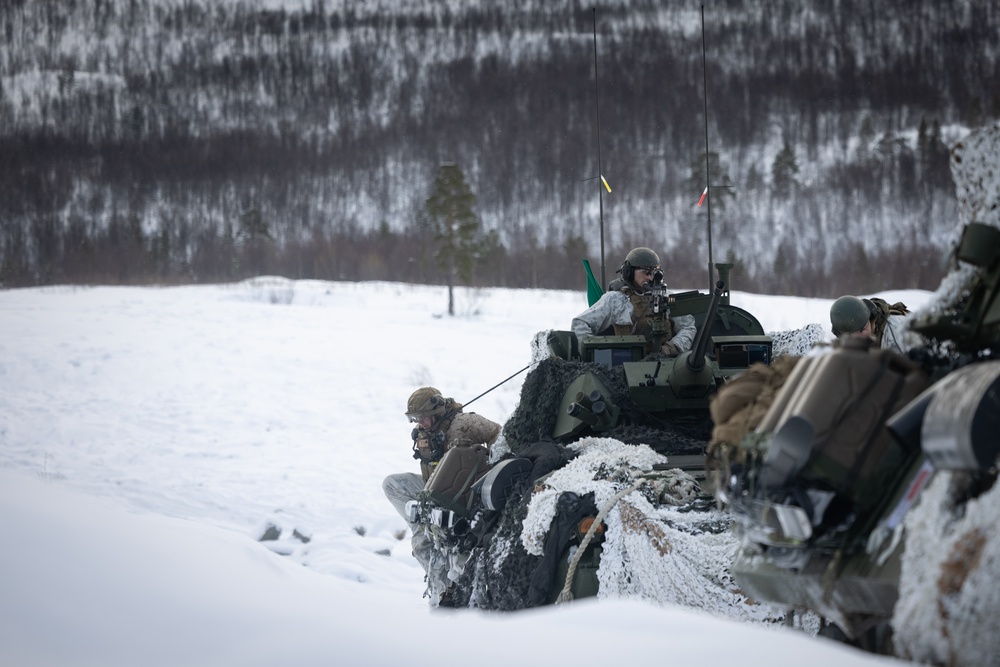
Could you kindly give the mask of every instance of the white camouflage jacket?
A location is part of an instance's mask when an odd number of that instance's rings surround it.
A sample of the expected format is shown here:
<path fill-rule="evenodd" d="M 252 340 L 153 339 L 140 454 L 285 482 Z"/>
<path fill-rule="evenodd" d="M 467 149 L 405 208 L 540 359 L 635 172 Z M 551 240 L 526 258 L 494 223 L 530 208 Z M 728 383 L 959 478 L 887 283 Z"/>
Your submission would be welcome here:
<path fill-rule="evenodd" d="M 577 337 L 596 334 L 611 326 L 626 326 L 630 327 L 634 324 L 633 317 L 633 304 L 626 290 L 607 292 L 592 306 L 573 319 L 571 327 Z M 674 345 L 679 353 L 690 349 L 697 332 L 694 317 L 689 315 L 670 318 L 675 333 L 669 342 Z"/>
<path fill-rule="evenodd" d="M 922 346 L 925 342 L 919 334 L 909 329 L 909 315 L 898 315 L 894 314 L 888 316 L 887 323 L 880 342 L 881 349 L 890 349 L 900 354 L 905 354 L 909 349 Z"/>

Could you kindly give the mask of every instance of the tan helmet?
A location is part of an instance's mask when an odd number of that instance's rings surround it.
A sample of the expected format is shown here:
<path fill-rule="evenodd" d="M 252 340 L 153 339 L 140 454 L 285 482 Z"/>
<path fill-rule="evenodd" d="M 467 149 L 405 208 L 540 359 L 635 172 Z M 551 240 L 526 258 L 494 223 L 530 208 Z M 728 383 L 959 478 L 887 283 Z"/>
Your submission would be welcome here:
<path fill-rule="evenodd" d="M 870 320 L 871 313 L 865 301 L 858 297 L 847 295 L 836 299 L 831 306 L 830 313 L 832 331 L 835 336 L 860 332 Z"/>
<path fill-rule="evenodd" d="M 422 416 L 439 416 L 444 414 L 447 408 L 447 399 L 444 398 L 439 390 L 433 387 L 421 387 L 413 392 L 410 396 L 407 402 L 407 409 L 405 414 L 411 421 L 415 421 Z"/>

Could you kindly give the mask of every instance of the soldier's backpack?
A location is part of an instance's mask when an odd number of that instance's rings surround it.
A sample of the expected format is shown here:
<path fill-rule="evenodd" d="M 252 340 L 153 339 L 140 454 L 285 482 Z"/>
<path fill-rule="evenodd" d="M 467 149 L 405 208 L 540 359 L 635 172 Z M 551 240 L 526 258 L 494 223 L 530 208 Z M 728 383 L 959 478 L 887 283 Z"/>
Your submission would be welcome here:
<path fill-rule="evenodd" d="M 882 496 L 885 486 L 920 452 L 895 439 L 886 427 L 886 420 L 921 393 L 930 384 L 927 376 L 910 360 L 889 350 L 871 348 L 871 340 L 859 337 L 846 337 L 832 353 L 803 359 L 795 368 L 778 397 L 760 423 L 759 429 L 772 433 L 764 458 L 761 481 L 774 499 L 785 490 L 806 489 L 828 493 L 847 502 L 853 511 L 864 514 Z M 816 523 L 820 513 L 811 517 Z"/>
<path fill-rule="evenodd" d="M 422 499 L 427 500 L 442 508 L 447 509 L 462 517 L 471 516 L 474 503 L 473 485 L 489 471 L 488 449 L 480 444 L 471 446 L 454 446 L 446 452 L 435 468 L 421 493 Z"/>
<path fill-rule="evenodd" d="M 869 304 L 869 310 L 873 312 L 874 318 L 872 328 L 872 335 L 876 340 L 881 341 L 890 315 L 906 315 L 910 313 L 908 307 L 901 302 L 890 304 L 881 298 L 873 297 L 874 298 L 864 300 Z"/>

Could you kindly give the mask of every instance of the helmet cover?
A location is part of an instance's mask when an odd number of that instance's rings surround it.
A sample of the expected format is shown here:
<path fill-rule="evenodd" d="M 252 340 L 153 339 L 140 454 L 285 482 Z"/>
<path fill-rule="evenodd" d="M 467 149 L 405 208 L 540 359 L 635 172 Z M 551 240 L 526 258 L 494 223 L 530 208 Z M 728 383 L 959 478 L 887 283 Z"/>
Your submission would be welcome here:
<path fill-rule="evenodd" d="M 870 320 L 871 313 L 865 302 L 858 297 L 847 295 L 836 299 L 830 308 L 830 316 L 833 333 L 838 336 L 845 334 L 860 332 Z"/>
<path fill-rule="evenodd" d="M 446 410 L 446 400 L 438 389 L 431 387 L 421 387 L 412 393 L 407 402 L 406 416 L 410 418 L 424 416 L 437 416 L 443 414 Z"/>

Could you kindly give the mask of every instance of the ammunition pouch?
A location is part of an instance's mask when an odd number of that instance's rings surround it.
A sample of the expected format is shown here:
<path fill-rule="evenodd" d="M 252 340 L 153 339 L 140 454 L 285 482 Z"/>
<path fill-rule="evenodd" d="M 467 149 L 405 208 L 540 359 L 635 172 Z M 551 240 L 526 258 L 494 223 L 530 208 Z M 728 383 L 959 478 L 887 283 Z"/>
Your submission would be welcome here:
<path fill-rule="evenodd" d="M 413 458 L 420 461 L 424 464 L 430 466 L 440 461 L 444 453 L 444 448 L 446 440 L 445 434 L 441 431 L 437 431 L 430 433 L 414 428 L 410 434 L 414 442 L 413 447 Z"/>

